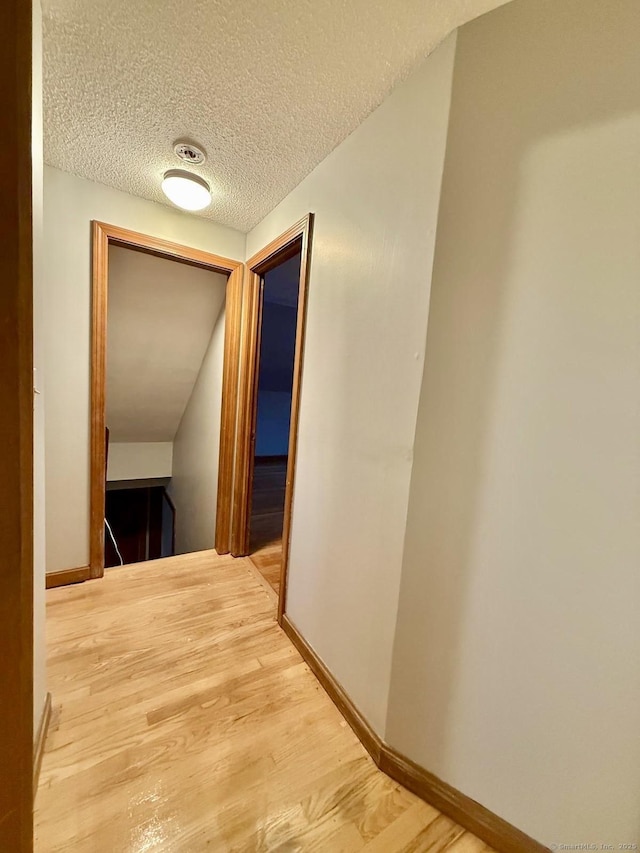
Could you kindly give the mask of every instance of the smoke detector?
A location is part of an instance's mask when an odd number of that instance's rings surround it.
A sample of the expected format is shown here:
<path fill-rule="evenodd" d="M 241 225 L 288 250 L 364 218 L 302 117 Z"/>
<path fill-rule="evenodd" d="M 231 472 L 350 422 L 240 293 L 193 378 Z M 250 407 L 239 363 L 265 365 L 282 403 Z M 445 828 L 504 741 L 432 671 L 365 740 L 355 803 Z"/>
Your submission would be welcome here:
<path fill-rule="evenodd" d="M 184 162 L 194 166 L 202 165 L 206 159 L 206 155 L 205 151 L 196 145 L 188 141 L 181 140 L 174 143 L 174 153 Z"/>

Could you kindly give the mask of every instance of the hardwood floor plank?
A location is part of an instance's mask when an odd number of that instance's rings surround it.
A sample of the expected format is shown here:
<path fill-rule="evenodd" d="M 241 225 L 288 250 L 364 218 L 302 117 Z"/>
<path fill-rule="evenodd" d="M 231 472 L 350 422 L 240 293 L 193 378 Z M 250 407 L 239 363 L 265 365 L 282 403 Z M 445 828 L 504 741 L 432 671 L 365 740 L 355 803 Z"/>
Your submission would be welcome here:
<path fill-rule="evenodd" d="M 255 460 L 250 527 L 250 553 L 252 562 L 274 591 L 279 594 L 282 557 L 282 536 L 284 520 L 284 510 L 286 479 L 286 461 Z"/>
<path fill-rule="evenodd" d="M 469 832 L 465 832 L 462 836 L 460 836 L 449 845 L 446 849 L 446 853 L 490 853 L 491 848 L 482 841 Z"/>
<path fill-rule="evenodd" d="M 485 846 L 380 772 L 275 620 L 274 594 L 267 591 L 248 561 L 204 552 L 110 570 L 103 580 L 47 591 L 49 685 L 53 696 L 53 714 L 44 753 L 35 813 L 36 853 L 108 853 L 300 851 L 337 853 L 445 850 L 454 853 L 486 853 Z"/>
<path fill-rule="evenodd" d="M 439 815 L 434 821 L 420 831 L 404 849 L 403 853 L 426 853 L 432 851 L 439 853 L 447 848 L 456 840 L 464 834 L 464 830 L 444 815 Z"/>
<path fill-rule="evenodd" d="M 421 832 L 437 819 L 440 813 L 427 804 L 417 800 L 381 832 L 368 842 L 363 849 L 368 853 L 403 853 Z"/>

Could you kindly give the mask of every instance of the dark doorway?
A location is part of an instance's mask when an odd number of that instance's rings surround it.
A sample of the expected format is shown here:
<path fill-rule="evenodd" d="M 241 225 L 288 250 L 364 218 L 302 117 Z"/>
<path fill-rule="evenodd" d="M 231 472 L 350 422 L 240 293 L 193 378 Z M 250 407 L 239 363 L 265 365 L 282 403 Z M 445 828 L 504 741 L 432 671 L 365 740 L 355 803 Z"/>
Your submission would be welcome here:
<path fill-rule="evenodd" d="M 107 488 L 106 497 L 106 516 L 107 534 L 105 538 L 105 568 L 156 559 L 173 555 L 175 551 L 175 508 L 164 486 L 151 485 L 141 486 L 136 482 L 130 484 L 120 484 L 120 488 Z"/>
<path fill-rule="evenodd" d="M 301 254 L 297 253 L 270 270 L 263 276 L 259 337 L 255 449 L 253 462 L 252 495 L 250 522 L 250 553 L 256 566 L 275 591 L 279 593 L 287 468 L 296 342 Z"/>

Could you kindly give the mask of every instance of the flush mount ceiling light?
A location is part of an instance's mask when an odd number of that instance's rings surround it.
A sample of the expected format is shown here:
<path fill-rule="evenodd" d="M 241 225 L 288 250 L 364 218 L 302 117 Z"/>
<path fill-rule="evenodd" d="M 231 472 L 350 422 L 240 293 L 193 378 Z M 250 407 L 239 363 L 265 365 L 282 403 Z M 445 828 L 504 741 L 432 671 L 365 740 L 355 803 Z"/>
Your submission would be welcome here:
<path fill-rule="evenodd" d="M 162 184 L 162 189 L 167 198 L 177 206 L 185 210 L 192 211 L 202 210 L 211 203 L 211 193 L 209 184 L 202 178 L 184 170 L 173 169 L 165 172 Z"/>

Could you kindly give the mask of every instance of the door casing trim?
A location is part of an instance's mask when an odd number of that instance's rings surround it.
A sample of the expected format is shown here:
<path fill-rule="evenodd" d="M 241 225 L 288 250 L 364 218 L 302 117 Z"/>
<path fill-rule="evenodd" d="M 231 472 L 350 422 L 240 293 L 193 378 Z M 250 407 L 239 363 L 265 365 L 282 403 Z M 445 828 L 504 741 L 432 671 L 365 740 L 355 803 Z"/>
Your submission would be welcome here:
<path fill-rule="evenodd" d="M 0 57 L 0 95 L 3 107 L 0 119 L 3 156 L 0 162 L 0 325 L 0 539 L 3 548 L 0 563 L 0 645 L 4 657 L 0 671 L 0 692 L 4 714 L 0 740 L 0 849 L 26 853 L 32 851 L 33 832 L 34 662 L 34 512 L 33 461 L 34 439 L 33 313 L 32 100 L 32 3 L 16 0 L 5 0 L 0 6 L 0 27 L 5 39 Z"/>
<path fill-rule="evenodd" d="M 104 524 L 106 461 L 105 442 L 106 410 L 105 400 L 107 311 L 108 307 L 108 250 L 110 245 L 122 246 L 228 275 L 226 291 L 223 378 L 215 547 L 219 554 L 229 553 L 230 547 L 238 372 L 243 268 L 242 262 L 229 259 L 195 248 L 175 243 L 98 221 L 92 221 L 92 295 L 90 425 L 90 510 L 89 561 L 90 579 L 104 576 Z"/>
<path fill-rule="evenodd" d="M 247 556 L 249 549 L 249 530 L 252 460 L 251 455 L 252 435 L 255 431 L 257 394 L 257 370 L 261 279 L 268 271 L 299 252 L 301 257 L 299 280 L 298 304 L 286 482 L 278 618 L 280 625 L 285 612 L 298 436 L 308 292 L 314 213 L 309 213 L 249 259 L 246 264 L 242 310 L 243 315 L 240 363 L 238 413 L 235 465 L 235 481 L 231 551 L 234 556 Z"/>

